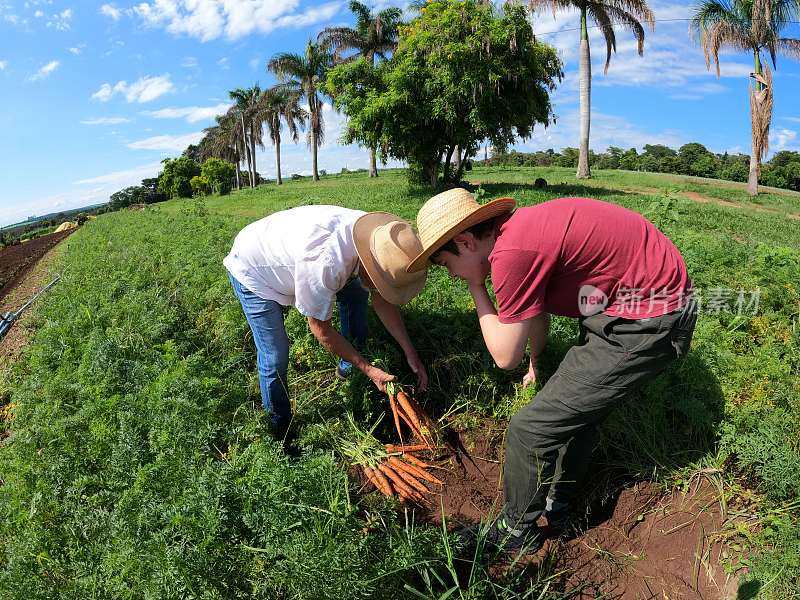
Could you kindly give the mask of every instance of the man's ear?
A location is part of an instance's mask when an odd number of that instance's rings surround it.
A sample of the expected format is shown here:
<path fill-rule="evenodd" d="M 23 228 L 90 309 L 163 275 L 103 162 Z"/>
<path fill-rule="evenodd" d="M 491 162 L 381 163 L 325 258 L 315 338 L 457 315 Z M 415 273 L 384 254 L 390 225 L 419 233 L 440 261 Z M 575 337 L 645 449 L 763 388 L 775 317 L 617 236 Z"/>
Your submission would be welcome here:
<path fill-rule="evenodd" d="M 456 235 L 453 239 L 457 247 L 466 249 L 466 250 L 474 252 L 477 246 L 477 241 L 475 237 L 472 233 L 467 232 L 463 232 Z"/>

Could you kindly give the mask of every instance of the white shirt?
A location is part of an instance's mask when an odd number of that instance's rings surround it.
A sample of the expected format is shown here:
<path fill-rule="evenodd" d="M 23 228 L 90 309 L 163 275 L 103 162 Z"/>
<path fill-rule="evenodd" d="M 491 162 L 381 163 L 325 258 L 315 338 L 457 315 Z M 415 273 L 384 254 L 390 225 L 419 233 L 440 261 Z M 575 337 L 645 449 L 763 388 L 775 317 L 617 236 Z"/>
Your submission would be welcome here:
<path fill-rule="evenodd" d="M 331 319 L 336 293 L 343 288 L 358 266 L 358 259 L 353 238 L 353 224 L 365 212 L 333 206 L 311 205 L 281 211 L 248 225 L 236 236 L 232 249 L 223 262 L 227 270 L 245 287 L 261 298 L 275 301 L 284 306 L 294 306 L 305 316 L 323 320 Z"/>

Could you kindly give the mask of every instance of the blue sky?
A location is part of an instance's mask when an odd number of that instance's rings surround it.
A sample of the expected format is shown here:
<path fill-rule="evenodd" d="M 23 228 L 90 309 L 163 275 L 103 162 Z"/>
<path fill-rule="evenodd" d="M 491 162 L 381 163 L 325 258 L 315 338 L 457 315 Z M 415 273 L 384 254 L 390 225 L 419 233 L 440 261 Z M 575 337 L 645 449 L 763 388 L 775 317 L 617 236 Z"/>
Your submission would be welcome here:
<path fill-rule="evenodd" d="M 176 155 L 227 107 L 227 91 L 236 87 L 274 82 L 264 69 L 267 59 L 278 51 L 298 51 L 324 26 L 351 22 L 345 1 L 333 0 L 117 0 L 112 3 L 69 0 L 0 0 L 0 89 L 4 110 L 0 111 L 0 157 L 0 225 L 17 222 L 29 216 L 106 201 L 111 193 L 157 173 L 161 158 Z M 716 151 L 749 151 L 748 76 L 751 66 L 746 55 L 726 54 L 720 78 L 707 71 L 701 51 L 688 37 L 685 18 L 691 13 L 688 3 L 652 3 L 658 22 L 655 32 L 648 34 L 644 59 L 637 56 L 632 38 L 622 33 L 607 77 L 602 75 L 603 44 L 593 29 L 594 70 L 592 147 L 600 151 L 609 145 L 642 147 L 646 143 L 664 143 L 675 146 L 696 139 Z M 566 77 L 553 97 L 558 123 L 517 146 L 522 149 L 577 146 L 577 47 L 576 14 L 544 14 L 532 18 L 540 39 L 557 47 L 566 64 Z M 771 151 L 800 148 L 800 63 L 778 59 Z M 365 150 L 337 145 L 344 119 L 327 107 L 326 112 L 328 139 L 320 154 L 320 168 L 331 171 L 368 166 Z M 309 172 L 311 158 L 303 141 L 284 146 L 284 174 Z M 274 177 L 272 148 L 268 146 L 259 156 L 259 172 Z M 800 28 L 794 26 L 787 34 L 800 38 Z M 372 5 L 405 4 L 382 0 Z"/>

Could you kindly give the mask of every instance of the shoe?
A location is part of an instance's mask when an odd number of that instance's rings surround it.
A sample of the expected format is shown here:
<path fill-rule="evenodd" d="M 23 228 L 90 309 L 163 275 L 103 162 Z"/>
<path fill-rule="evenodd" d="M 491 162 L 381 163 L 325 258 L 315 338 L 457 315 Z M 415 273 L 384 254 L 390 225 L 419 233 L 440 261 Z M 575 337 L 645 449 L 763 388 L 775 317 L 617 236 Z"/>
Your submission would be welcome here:
<path fill-rule="evenodd" d="M 336 376 L 341 379 L 345 380 L 349 377 L 352 371 L 352 364 L 343 360 L 338 363 L 336 371 Z"/>
<path fill-rule="evenodd" d="M 511 527 L 506 517 L 501 515 L 487 527 L 483 524 L 474 525 L 460 530 L 457 534 L 468 543 L 473 546 L 483 541 L 484 545 L 489 549 L 504 554 L 532 554 L 536 552 L 543 546 L 545 537 L 538 525 L 533 525 L 518 529 Z"/>
<path fill-rule="evenodd" d="M 577 524 L 572 515 L 568 510 L 553 512 L 545 512 L 546 524 L 541 528 L 546 537 L 553 538 L 571 539 L 576 536 L 577 530 Z"/>

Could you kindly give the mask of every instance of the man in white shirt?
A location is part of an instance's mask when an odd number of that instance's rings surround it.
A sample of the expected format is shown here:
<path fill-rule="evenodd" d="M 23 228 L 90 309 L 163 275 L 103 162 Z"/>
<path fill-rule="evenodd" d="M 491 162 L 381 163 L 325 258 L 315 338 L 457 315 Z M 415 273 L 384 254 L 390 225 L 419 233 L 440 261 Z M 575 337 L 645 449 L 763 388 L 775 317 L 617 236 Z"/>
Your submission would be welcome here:
<path fill-rule="evenodd" d="M 371 291 L 373 308 L 384 325 L 404 351 L 409 366 L 417 376 L 420 390 L 427 388 L 427 373 L 410 339 L 397 306 L 408 302 L 423 289 L 426 277 L 425 272 L 409 274 L 404 267 L 423 248 L 408 222 L 388 213 L 370 213 L 333 206 L 313 205 L 280 211 L 247 226 L 238 234 L 224 263 L 235 292 L 240 301 L 253 334 L 257 352 L 262 403 L 277 431 L 285 431 L 291 419 L 291 409 L 287 394 L 288 342 L 283 320 L 285 307 L 295 306 L 307 319 L 312 333 L 330 351 L 341 359 L 340 372 L 348 362 L 366 374 L 381 391 L 394 377 L 366 361 L 348 339 L 333 328 L 331 322 L 334 301 L 338 298 L 344 313 L 343 322 L 356 339 L 366 334 L 366 302 L 361 302 L 365 287 Z"/>

